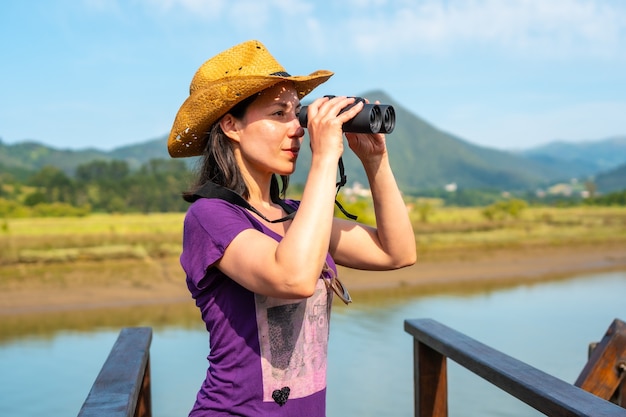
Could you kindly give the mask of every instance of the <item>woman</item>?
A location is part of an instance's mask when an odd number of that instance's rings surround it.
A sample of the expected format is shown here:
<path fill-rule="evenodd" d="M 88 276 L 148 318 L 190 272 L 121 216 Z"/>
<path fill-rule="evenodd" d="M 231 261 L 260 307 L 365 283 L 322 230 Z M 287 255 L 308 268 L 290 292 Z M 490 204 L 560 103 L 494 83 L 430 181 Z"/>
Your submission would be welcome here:
<path fill-rule="evenodd" d="M 248 41 L 220 53 L 202 65 L 191 82 L 190 95 L 177 114 L 167 146 L 172 157 L 204 156 L 196 187 L 184 197 L 193 203 L 186 214 L 181 262 L 187 276 L 187 284 L 210 334 L 210 366 L 190 416 L 325 416 L 328 323 L 333 292 L 349 303 L 349 296 L 337 280 L 335 263 L 353 268 L 375 270 L 399 268 L 416 262 L 415 240 L 407 212 L 391 170 L 383 134 L 345 134 L 350 147 L 360 159 L 369 179 L 376 213 L 377 228 L 334 217 L 335 186 L 338 161 L 344 151 L 342 126 L 364 107 L 360 102 L 342 113 L 355 99 L 342 97 L 316 99 L 308 107 L 308 127 L 312 160 L 301 201 L 281 200 L 277 176 L 281 176 L 283 196 L 289 177 L 294 171 L 304 132 L 297 117 L 301 107 L 300 99 L 333 74 L 322 70 L 306 76 L 290 76 L 258 41 Z"/>

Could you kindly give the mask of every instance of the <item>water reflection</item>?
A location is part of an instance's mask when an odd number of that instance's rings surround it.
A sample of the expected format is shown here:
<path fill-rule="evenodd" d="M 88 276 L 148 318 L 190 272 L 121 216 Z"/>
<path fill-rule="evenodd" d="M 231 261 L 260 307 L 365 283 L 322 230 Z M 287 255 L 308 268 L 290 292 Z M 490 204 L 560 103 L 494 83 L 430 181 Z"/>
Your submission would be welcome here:
<path fill-rule="evenodd" d="M 157 329 L 163 326 L 173 326 L 185 328 L 193 328 L 198 326 L 199 316 L 198 310 L 191 301 L 163 305 L 159 304 L 91 309 L 79 311 L 41 311 L 13 316 L 0 316 L 0 345 L 5 342 L 25 337 L 52 338 L 58 331 L 69 331 L 92 332 L 96 329 L 118 328 L 136 326 L 151 326 Z M 401 287 L 363 291 L 350 290 L 356 303 L 347 306 L 340 302 L 336 302 L 333 307 L 336 316 L 350 310 L 357 310 L 365 312 L 375 310 L 374 321 L 378 318 L 385 319 L 395 314 L 397 310 L 406 304 L 414 305 L 417 300 L 433 297 L 449 296 L 469 298 L 478 295 L 483 295 L 514 288 L 531 287 L 545 283 L 555 283 L 561 281 L 570 281 L 571 277 L 552 277 L 522 285 L 518 282 L 468 283 L 434 285 L 426 287 Z"/>
<path fill-rule="evenodd" d="M 333 407 L 328 416 L 356 415 L 363 416 L 389 416 L 412 415 L 412 342 L 407 343 L 407 336 L 402 327 L 403 319 L 430 317 L 490 346 L 570 383 L 574 382 L 586 362 L 588 343 L 600 340 L 607 328 L 616 317 L 626 321 L 626 309 L 622 298 L 626 291 L 626 273 L 604 274 L 475 294 L 442 294 L 399 302 L 388 308 L 378 310 L 356 305 L 334 318 L 330 351 L 329 382 L 329 404 Z M 450 361 L 448 365 L 450 416 L 533 416 L 542 415 Z"/>
<path fill-rule="evenodd" d="M 23 338 L 35 338 L 47 339 L 54 338 L 59 331 L 80 332 L 86 332 L 91 333 L 100 329 L 119 329 L 124 327 L 149 326 L 157 330 L 166 326 L 174 326 L 182 328 L 194 328 L 198 326 L 199 314 L 193 302 L 185 303 L 162 305 L 148 305 L 76 311 L 60 311 L 51 312 L 41 311 L 36 313 L 13 316 L 0 316 L 0 345 L 7 342 Z"/>
<path fill-rule="evenodd" d="M 329 351 L 328 416 L 413 416 L 412 379 L 412 339 L 403 330 L 404 319 L 430 317 L 497 349 L 570 383 L 576 379 L 586 360 L 588 342 L 599 341 L 614 318 L 626 319 L 623 296 L 626 292 L 626 272 L 595 275 L 534 285 L 482 290 L 462 290 L 417 295 L 387 294 L 380 296 L 354 294 L 355 303 L 347 307 L 338 302 L 333 313 Z M 208 338 L 194 305 L 187 304 L 139 307 L 81 312 L 43 313 L 17 317 L 1 317 L 0 327 L 0 416 L 76 416 L 121 327 L 150 325 L 154 330 L 151 353 L 154 417 L 186 415 L 205 373 Z M 534 416 L 538 413 L 449 361 L 449 396 L 451 416 Z"/>

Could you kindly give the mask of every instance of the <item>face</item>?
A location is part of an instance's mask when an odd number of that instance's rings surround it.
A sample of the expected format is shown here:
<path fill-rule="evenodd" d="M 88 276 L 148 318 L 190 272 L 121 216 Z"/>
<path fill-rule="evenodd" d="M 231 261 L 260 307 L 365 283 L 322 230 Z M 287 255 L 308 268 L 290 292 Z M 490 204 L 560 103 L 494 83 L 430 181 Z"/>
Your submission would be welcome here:
<path fill-rule="evenodd" d="M 296 90 L 290 82 L 284 82 L 263 91 L 248 107 L 245 114 L 241 120 L 236 119 L 229 115 L 225 116 L 221 122 L 222 128 L 228 137 L 235 141 L 235 154 L 242 169 L 253 177 L 273 174 L 288 175 L 293 173 L 304 133 L 304 129 L 300 126 L 297 115 L 300 109 L 300 103 Z"/>

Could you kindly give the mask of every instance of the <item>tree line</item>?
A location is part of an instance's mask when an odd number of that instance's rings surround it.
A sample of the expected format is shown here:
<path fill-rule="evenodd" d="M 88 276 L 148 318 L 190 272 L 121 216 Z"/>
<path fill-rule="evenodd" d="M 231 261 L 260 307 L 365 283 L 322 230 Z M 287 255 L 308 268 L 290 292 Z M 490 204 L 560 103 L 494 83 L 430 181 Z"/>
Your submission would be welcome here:
<path fill-rule="evenodd" d="M 86 215 L 93 212 L 120 213 L 183 212 L 189 207 L 180 194 L 190 188 L 192 172 L 184 161 L 175 159 L 153 159 L 136 169 L 131 169 L 129 162 L 118 160 L 97 160 L 78 166 L 72 176 L 55 166 L 45 166 L 22 181 L 7 172 L 0 171 L 0 217 L 57 216 L 75 216 Z M 406 196 L 414 200 L 425 197 L 438 198 L 447 206 L 465 206 L 500 207 L 498 201 L 503 199 L 500 191 L 494 190 L 460 190 L 454 193 L 428 192 Z M 585 199 L 577 198 L 562 198 L 539 201 L 530 194 L 516 197 L 516 207 L 524 204 L 562 206 L 583 205 L 626 206 L 626 189 L 619 192 Z M 297 195 L 302 189 L 302 184 L 292 184 L 289 189 Z M 495 209 L 490 214 L 497 215 L 499 211 Z"/>
<path fill-rule="evenodd" d="M 180 160 L 154 159 L 144 164 L 138 169 L 132 170 L 126 161 L 115 160 L 111 161 L 97 160 L 78 166 L 73 175 L 69 175 L 59 168 L 52 166 L 45 166 L 22 183 L 6 173 L 0 175 L 0 217 L 18 217 L 26 215 L 79 215 L 94 212 L 117 213 L 140 213 L 185 211 L 188 205 L 181 197 L 181 193 L 190 187 L 191 172 L 185 162 Z"/>

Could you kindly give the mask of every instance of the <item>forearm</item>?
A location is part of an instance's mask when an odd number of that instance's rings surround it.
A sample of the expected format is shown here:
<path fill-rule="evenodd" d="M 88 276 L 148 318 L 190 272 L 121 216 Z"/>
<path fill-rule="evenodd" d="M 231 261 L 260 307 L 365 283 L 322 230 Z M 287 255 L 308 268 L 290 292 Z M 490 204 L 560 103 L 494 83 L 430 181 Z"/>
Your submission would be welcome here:
<path fill-rule="evenodd" d="M 309 279 L 305 277 L 318 277 L 328 251 L 334 211 L 335 187 L 337 164 L 332 158 L 313 158 L 309 173 L 297 214 L 277 249 L 276 254 L 277 262 L 287 265 L 289 269 L 297 271 L 293 278 L 300 279 Z M 297 278 L 300 274 L 303 278 Z"/>
<path fill-rule="evenodd" d="M 369 181 L 374 206 L 376 222 L 376 234 L 380 246 L 393 262 L 401 266 L 414 263 L 416 254 L 415 237 L 406 206 L 390 166 L 387 152 L 379 158 L 363 162 L 363 165 Z"/>

